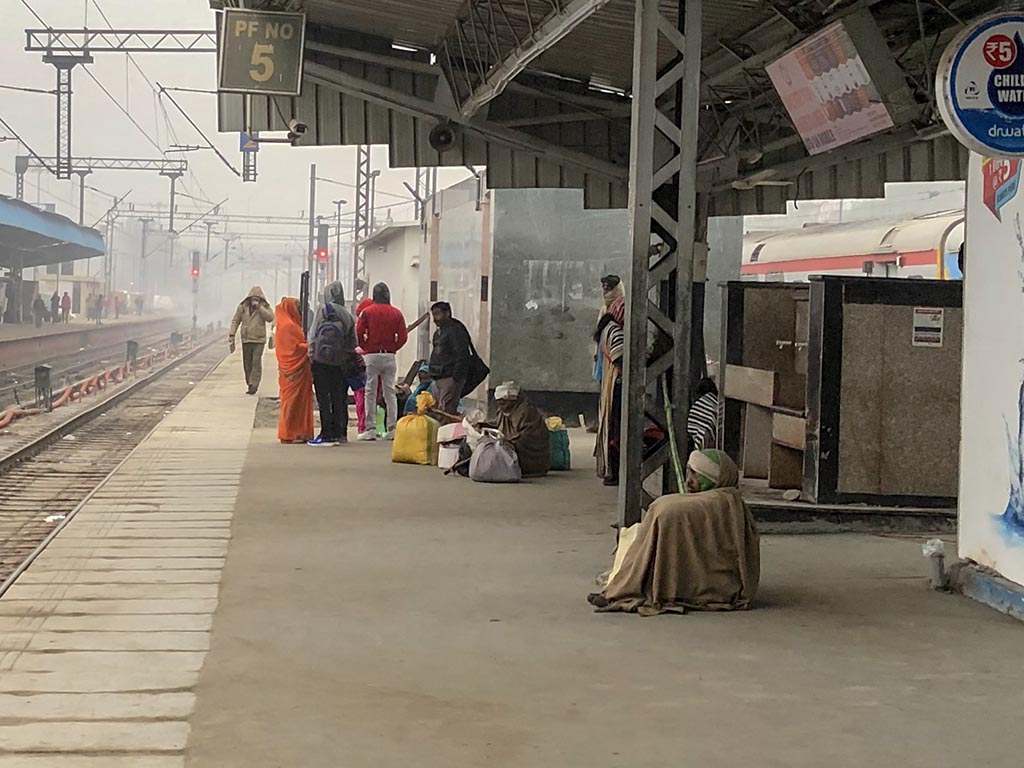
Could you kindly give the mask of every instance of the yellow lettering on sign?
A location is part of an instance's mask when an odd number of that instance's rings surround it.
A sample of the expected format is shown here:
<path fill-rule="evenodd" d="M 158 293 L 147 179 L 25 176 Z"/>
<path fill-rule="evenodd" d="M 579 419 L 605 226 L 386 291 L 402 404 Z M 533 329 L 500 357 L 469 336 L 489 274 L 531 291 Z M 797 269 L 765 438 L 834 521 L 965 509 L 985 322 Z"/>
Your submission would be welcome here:
<path fill-rule="evenodd" d="M 294 26 L 290 23 L 285 23 L 281 25 L 281 35 L 282 39 L 287 40 L 291 40 L 295 35 L 295 30 Z"/>
<path fill-rule="evenodd" d="M 280 24 L 272 22 L 268 22 L 266 26 L 265 33 L 265 37 L 268 39 L 279 39 Z"/>
<path fill-rule="evenodd" d="M 258 31 L 259 25 L 259 21 L 249 21 L 248 24 L 248 35 L 250 38 L 255 37 Z"/>
<path fill-rule="evenodd" d="M 240 37 L 245 33 L 247 26 L 247 21 L 240 19 L 235 22 L 235 31 L 234 33 L 235 37 Z"/>
<path fill-rule="evenodd" d="M 251 78 L 258 83 L 265 83 L 271 79 L 275 71 L 275 67 L 272 55 L 275 49 L 274 44 L 262 44 L 258 43 L 254 45 L 251 61 L 253 67 L 249 72 Z"/>

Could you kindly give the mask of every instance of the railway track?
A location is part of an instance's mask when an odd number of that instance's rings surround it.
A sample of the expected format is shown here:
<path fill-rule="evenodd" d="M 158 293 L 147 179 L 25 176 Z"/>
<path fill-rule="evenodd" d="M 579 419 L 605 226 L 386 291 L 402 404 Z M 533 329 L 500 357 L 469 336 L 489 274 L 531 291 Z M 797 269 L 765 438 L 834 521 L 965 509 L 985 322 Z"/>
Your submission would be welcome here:
<path fill-rule="evenodd" d="M 51 381 L 54 392 L 117 362 L 126 359 L 126 342 L 116 342 L 78 351 L 78 352 L 41 359 L 32 365 L 20 366 L 0 372 L 0 412 L 7 408 L 34 402 L 34 369 L 36 365 L 45 364 L 51 366 Z M 164 349 L 170 346 L 169 334 L 160 332 L 138 338 L 140 354 L 152 349 Z"/>
<path fill-rule="evenodd" d="M 220 363 L 226 355 L 222 345 L 209 340 L 191 353 L 177 359 L 115 396 L 116 402 L 106 401 L 73 418 L 10 456 L 0 459 L 0 595 L 11 579 L 61 525 L 63 520 L 96 488 L 194 386 Z"/>

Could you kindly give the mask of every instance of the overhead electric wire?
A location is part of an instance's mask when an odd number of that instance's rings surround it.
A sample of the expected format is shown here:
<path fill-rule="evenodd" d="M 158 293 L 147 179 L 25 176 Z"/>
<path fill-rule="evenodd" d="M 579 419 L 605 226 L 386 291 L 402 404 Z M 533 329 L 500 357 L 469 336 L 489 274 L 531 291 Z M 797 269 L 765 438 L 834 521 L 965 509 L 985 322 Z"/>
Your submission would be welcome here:
<path fill-rule="evenodd" d="M 154 97 L 154 121 L 159 140 L 159 124 L 157 120 L 157 105 L 162 112 L 168 132 L 174 143 L 179 143 L 176 132 L 159 97 L 159 92 L 157 86 L 149 77 L 141 66 L 130 52 L 126 52 L 126 60 L 131 63 L 146 82 Z M 90 0 L 110 30 L 116 29 L 97 0 Z M 209 196 L 199 179 L 198 174 L 190 167 L 188 173 L 204 196 Z M 189 189 L 183 180 L 181 185 Z M 89 0 L 86 0 L 87 8 Z"/>
<path fill-rule="evenodd" d="M 37 12 L 33 9 L 31 5 L 25 0 L 20 0 L 21 4 L 35 17 L 37 21 L 45 27 L 50 28 Z"/>
<path fill-rule="evenodd" d="M 7 90 L 29 93 L 51 95 L 55 95 L 57 91 L 29 87 L 0 84 L 0 89 Z"/>
<path fill-rule="evenodd" d="M 208 145 L 228 168 L 237 176 L 241 177 L 242 175 L 221 151 L 213 143 L 202 130 L 188 114 L 168 92 L 158 82 L 158 85 L 161 89 L 161 96 L 166 95 L 167 99 L 171 102 L 186 119 L 202 138 L 206 141 Z"/>
<path fill-rule="evenodd" d="M 44 169 L 53 174 L 54 170 L 50 168 L 38 153 L 35 152 L 32 148 L 4 118 L 0 115 L 0 124 L 5 128 L 17 139 L 30 155 L 40 163 Z"/>
<path fill-rule="evenodd" d="M 409 196 L 392 193 L 381 190 L 376 190 L 375 194 L 388 196 L 411 203 L 416 202 L 415 198 Z M 353 189 L 358 189 L 357 185 L 332 179 L 318 176 L 316 180 Z"/>

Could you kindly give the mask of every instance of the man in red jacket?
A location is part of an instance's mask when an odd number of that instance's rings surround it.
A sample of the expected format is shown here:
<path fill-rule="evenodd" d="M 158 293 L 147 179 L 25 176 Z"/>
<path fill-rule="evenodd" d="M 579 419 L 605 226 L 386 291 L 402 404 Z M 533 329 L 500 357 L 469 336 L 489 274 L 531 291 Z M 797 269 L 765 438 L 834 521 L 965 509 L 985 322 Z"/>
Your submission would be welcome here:
<path fill-rule="evenodd" d="M 373 303 L 364 309 L 357 320 L 357 335 L 359 343 L 365 354 L 367 385 L 366 391 L 367 415 L 371 414 L 378 398 L 378 379 L 383 391 L 387 414 L 385 439 L 393 439 L 395 426 L 398 418 L 398 406 L 395 389 L 397 371 L 396 354 L 408 341 L 408 332 L 405 319 L 401 311 L 391 305 L 390 291 L 386 283 L 378 283 L 373 290 Z M 377 434 L 369 423 L 368 429 L 359 435 L 360 440 L 374 440 Z"/>

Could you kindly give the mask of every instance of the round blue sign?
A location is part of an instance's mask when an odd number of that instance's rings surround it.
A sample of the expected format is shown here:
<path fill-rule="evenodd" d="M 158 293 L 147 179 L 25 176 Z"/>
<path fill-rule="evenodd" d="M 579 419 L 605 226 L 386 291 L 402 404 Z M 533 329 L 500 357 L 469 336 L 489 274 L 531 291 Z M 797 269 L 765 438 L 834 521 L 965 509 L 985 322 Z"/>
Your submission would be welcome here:
<path fill-rule="evenodd" d="M 948 47 L 941 60 L 938 73 L 941 87 L 940 111 L 949 130 L 965 146 L 985 156 L 1008 157 L 1024 157 L 1024 14 L 997 14 L 983 19 L 962 32 Z"/>

